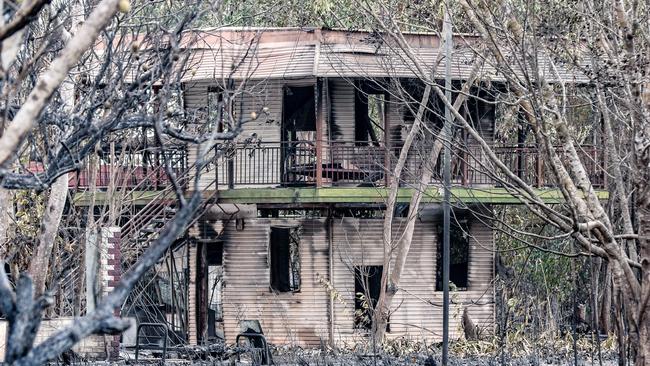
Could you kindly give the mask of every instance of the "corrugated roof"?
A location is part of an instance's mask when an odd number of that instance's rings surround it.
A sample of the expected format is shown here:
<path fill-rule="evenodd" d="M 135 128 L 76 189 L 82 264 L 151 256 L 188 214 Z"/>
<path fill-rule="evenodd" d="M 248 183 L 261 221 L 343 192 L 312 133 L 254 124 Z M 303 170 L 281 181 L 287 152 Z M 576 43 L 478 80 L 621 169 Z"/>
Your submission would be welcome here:
<path fill-rule="evenodd" d="M 194 81 L 198 80 L 230 78 L 236 79 L 285 78 L 309 77 L 313 74 L 314 54 L 315 45 L 301 45 L 289 46 L 285 45 L 276 47 L 257 47 L 250 49 L 240 47 L 196 50 L 196 55 L 192 62 L 191 72 L 187 74 L 185 79 Z"/>
<path fill-rule="evenodd" d="M 314 29 L 286 28 L 225 28 L 193 31 L 191 72 L 186 73 L 184 81 L 219 80 L 223 78 L 246 79 L 325 77 L 418 77 L 419 73 L 416 63 L 400 48 L 380 39 L 376 33 L 368 32 Z M 444 78 L 444 63 L 439 55 L 442 50 L 438 35 L 414 33 L 404 36 L 411 47 L 417 63 L 429 73 L 438 62 L 435 78 Z M 489 52 L 475 52 L 480 45 L 480 38 L 468 35 L 456 35 L 454 41 L 455 46 L 452 55 L 452 78 L 462 80 L 468 78 L 476 57 L 488 57 Z M 538 53 L 536 63 L 539 67 L 539 75 L 551 81 L 560 79 L 570 82 L 589 82 L 585 74 L 543 54 Z M 486 58 L 479 78 L 500 81 L 505 80 L 504 72 L 514 73 L 518 78 L 530 73 L 519 68 L 519 63 L 512 62 L 512 70 L 497 71 L 491 58 Z"/>

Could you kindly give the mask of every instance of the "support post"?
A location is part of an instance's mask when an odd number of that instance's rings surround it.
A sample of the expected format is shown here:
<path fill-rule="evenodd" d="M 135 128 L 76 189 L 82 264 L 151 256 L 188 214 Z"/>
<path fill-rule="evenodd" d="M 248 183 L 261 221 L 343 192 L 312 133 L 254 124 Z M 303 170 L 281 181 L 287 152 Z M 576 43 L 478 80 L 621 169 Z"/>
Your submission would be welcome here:
<path fill-rule="evenodd" d="M 333 262 L 334 258 L 333 249 L 334 251 L 333 238 L 333 215 L 331 205 L 328 209 L 327 225 L 328 243 L 328 268 L 330 285 L 334 288 L 334 264 Z M 329 302 L 329 342 L 331 347 L 334 348 L 334 323 L 335 319 L 334 300 L 332 294 L 328 294 Z"/>
<path fill-rule="evenodd" d="M 384 116 L 383 114 L 384 122 L 384 152 L 385 180 L 385 184 L 388 188 L 389 182 L 389 173 L 392 171 L 390 155 L 391 157 L 390 124 L 390 95 L 385 93 L 384 106 Z"/>
<path fill-rule="evenodd" d="M 316 91 L 315 95 L 316 103 L 316 144 L 315 148 L 316 158 L 316 168 L 315 172 L 316 176 L 316 187 L 320 188 L 323 184 L 323 171 L 322 156 L 324 118 L 324 113 L 323 109 L 324 105 L 323 90 L 323 80 L 319 77 L 316 82 Z"/>
<path fill-rule="evenodd" d="M 98 234 L 96 230 L 88 230 L 86 234 L 84 257 L 84 266 L 85 282 L 86 286 L 85 290 L 86 304 L 86 312 L 89 313 L 95 310 L 96 300 L 97 275 L 98 269 L 97 265 L 98 259 L 98 243 L 102 238 L 98 238 Z"/>
<path fill-rule="evenodd" d="M 543 175 L 543 159 L 541 159 L 541 157 L 539 153 L 535 153 L 537 176 L 537 180 L 536 185 L 537 183 L 537 188 L 542 188 L 544 184 Z"/>
<path fill-rule="evenodd" d="M 228 157 L 227 165 L 228 175 L 228 188 L 230 189 L 234 189 L 234 181 L 235 167 L 234 158 L 232 157 Z M 236 156 L 237 152 L 235 149 L 234 155 Z M 236 146 L 234 147 L 236 150 Z"/>
<path fill-rule="evenodd" d="M 188 343 L 191 345 L 198 345 L 198 335 L 197 304 L 197 260 L 198 250 L 196 241 L 192 240 L 189 245 L 188 256 L 189 256 L 188 260 L 189 276 L 188 287 L 187 294 L 188 292 L 187 311 L 187 323 Z"/>
<path fill-rule="evenodd" d="M 462 154 L 462 159 L 459 164 L 462 164 L 462 173 L 461 182 L 462 186 L 467 187 L 471 184 L 478 183 L 483 183 L 481 182 L 477 182 L 473 181 L 471 183 L 469 177 L 470 168 L 469 170 L 470 160 L 468 159 L 472 159 L 472 154 L 471 154 L 465 149 L 463 149 Z M 469 148 L 468 144 L 464 144 L 468 147 L 466 148 L 469 149 Z"/>
<path fill-rule="evenodd" d="M 452 27 L 449 6 L 451 1 L 447 0 L 446 4 L 443 29 L 445 53 L 445 98 L 450 102 L 445 107 L 445 120 L 443 128 L 444 153 L 443 160 L 444 197 L 443 202 L 443 271 L 442 275 L 443 283 L 443 335 L 442 366 L 448 365 L 449 328 L 449 284 L 450 254 L 450 192 L 451 134 L 451 112 L 448 106 L 453 103 L 451 89 L 451 67 L 452 45 Z"/>

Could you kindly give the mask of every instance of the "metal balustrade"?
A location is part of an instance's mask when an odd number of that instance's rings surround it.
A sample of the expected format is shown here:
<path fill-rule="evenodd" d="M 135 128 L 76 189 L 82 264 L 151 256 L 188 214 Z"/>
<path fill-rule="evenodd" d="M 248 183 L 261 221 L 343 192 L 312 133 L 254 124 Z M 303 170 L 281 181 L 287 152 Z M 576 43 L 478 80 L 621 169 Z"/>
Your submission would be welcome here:
<path fill-rule="evenodd" d="M 125 152 L 118 154 L 112 159 L 104 157 L 93 167 L 88 160 L 80 170 L 72 171 L 68 174 L 69 187 L 73 189 L 84 190 L 94 185 L 95 189 L 105 190 L 112 186 L 116 189 L 136 189 L 144 191 L 155 191 L 164 190 L 170 183 L 165 166 L 167 160 L 174 173 L 179 174 L 187 169 L 187 155 L 185 149 L 171 148 L 164 149 L 158 148 L 154 149 L 131 152 Z M 26 167 L 29 172 L 37 174 L 44 172 L 43 164 L 39 162 L 30 162 Z"/>
<path fill-rule="evenodd" d="M 250 145 L 231 145 L 222 148 L 229 150 L 216 162 L 217 181 L 220 189 L 247 186 L 316 186 L 320 179 L 322 186 L 382 186 L 387 184 L 389 175 L 399 155 L 399 148 L 393 147 L 388 150 L 383 146 L 377 146 L 367 142 L 349 142 L 332 141 L 321 144 L 320 167 L 318 164 L 316 142 L 267 142 Z M 512 182 L 479 146 L 458 146 L 453 149 L 451 162 L 452 184 L 459 186 L 502 186 Z M 494 154 L 515 176 L 531 186 L 541 188 L 555 186 L 554 176 L 549 165 L 541 155 L 538 147 L 500 146 L 493 149 Z M 434 171 L 430 184 L 442 184 L 441 155 L 436 162 L 428 161 L 429 157 L 414 148 L 409 154 L 400 178 L 403 185 L 408 186 L 419 182 L 422 169 L 426 167 Z M 605 188 L 604 157 L 603 152 L 595 146 L 580 146 L 578 154 L 589 177 L 595 188 Z M 560 157 L 564 158 L 563 152 L 557 148 Z"/>
<path fill-rule="evenodd" d="M 211 172 L 205 172 L 206 179 L 213 181 L 218 189 L 264 186 L 385 186 L 400 152 L 398 147 L 387 148 L 368 142 L 352 142 L 328 141 L 318 144 L 313 141 L 293 141 L 289 142 L 260 142 L 252 144 L 233 143 L 219 144 L 214 148 L 221 153 L 213 160 Z M 70 173 L 70 188 L 87 189 L 94 176 L 96 188 L 105 189 L 112 184 L 119 189 L 130 189 L 160 191 L 167 189 L 169 181 L 164 168 L 162 154 L 157 154 L 155 159 L 149 158 L 147 165 L 142 165 L 142 155 L 129 157 L 124 165 L 101 163 L 92 174 L 88 165 L 79 171 Z M 479 147 L 479 146 L 456 146 L 452 151 L 451 168 L 452 185 L 460 186 L 502 186 L 512 182 Z M 497 158 L 518 178 L 532 186 L 541 188 L 555 186 L 554 176 L 549 165 L 541 155 L 539 148 L 532 146 L 497 146 L 492 149 Z M 418 184 L 423 167 L 433 169 L 433 176 L 430 184 L 440 184 L 442 180 L 441 156 L 434 163 L 423 153 L 414 149 L 409 154 L 400 178 L 403 186 Z M 579 146 L 577 152 L 594 187 L 603 188 L 606 184 L 603 151 L 595 146 Z M 165 151 L 174 171 L 178 176 L 187 170 L 187 153 L 183 150 Z M 42 164 L 31 162 L 27 168 L 35 174 L 43 171 Z M 565 159 L 562 150 L 557 148 L 560 158 Z M 320 148 L 321 156 L 316 155 Z"/>

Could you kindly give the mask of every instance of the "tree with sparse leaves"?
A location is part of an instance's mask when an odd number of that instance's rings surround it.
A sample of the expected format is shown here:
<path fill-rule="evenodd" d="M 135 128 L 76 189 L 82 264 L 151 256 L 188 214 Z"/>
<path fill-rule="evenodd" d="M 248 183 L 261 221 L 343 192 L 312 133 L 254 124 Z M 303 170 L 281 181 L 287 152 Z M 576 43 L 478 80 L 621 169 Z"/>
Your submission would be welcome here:
<path fill-rule="evenodd" d="M 1 58 L 0 101 L 2 105 L 2 128 L 0 132 L 0 223 L 1 257 L 0 270 L 0 313 L 9 321 L 4 365 L 43 365 L 91 334 L 112 334 L 123 331 L 129 324 L 114 315 L 137 282 L 164 254 L 177 237 L 184 232 L 202 203 L 198 182 L 202 171 L 209 162 L 200 158 L 194 165 L 193 181 L 189 183 L 190 196 L 185 192 L 168 158 L 162 164 L 178 200 L 176 215 L 123 276 L 119 284 L 92 309 L 36 346 L 34 342 L 42 317 L 53 300 L 52 276 L 56 275 L 49 262 L 60 230 L 59 226 L 68 196 L 68 172 L 80 171 L 101 152 L 118 143 L 122 146 L 137 146 L 144 138 L 149 145 L 163 151 L 189 142 L 199 145 L 199 156 L 203 157 L 221 141 L 233 139 L 245 121 L 226 118 L 229 132 L 223 133 L 195 127 L 209 121 L 186 115 L 178 105 L 181 79 L 188 69 L 189 51 L 195 39 L 190 29 L 197 18 L 208 19 L 219 10 L 219 3 L 195 1 L 172 2 L 130 2 L 126 0 L 104 0 L 95 3 L 39 0 L 28 0 L 20 2 L 2 2 L 5 16 L 0 25 Z M 40 229 L 25 240 L 17 240 L 18 236 L 11 234 L 14 196 L 22 215 L 28 215 L 20 221 L 32 227 L 39 221 Z M 28 207 L 23 203 L 35 196 L 41 201 L 38 206 Z M 10 259 L 12 271 L 7 273 L 5 259 Z M 41 193 L 50 197 L 45 201 Z"/>

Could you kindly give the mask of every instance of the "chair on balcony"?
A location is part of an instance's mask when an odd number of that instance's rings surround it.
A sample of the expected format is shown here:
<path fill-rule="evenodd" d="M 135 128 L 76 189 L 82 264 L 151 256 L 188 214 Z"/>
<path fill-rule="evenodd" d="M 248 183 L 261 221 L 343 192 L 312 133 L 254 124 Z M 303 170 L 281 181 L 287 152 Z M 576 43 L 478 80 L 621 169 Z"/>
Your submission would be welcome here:
<path fill-rule="evenodd" d="M 332 145 L 332 161 L 324 170 L 324 174 L 335 182 L 347 181 L 351 183 L 356 183 L 362 185 L 373 185 L 384 178 L 385 170 L 385 162 L 384 149 L 380 147 L 368 145 L 357 146 L 343 145 Z"/>
<path fill-rule="evenodd" d="M 316 157 L 314 143 L 311 141 L 297 141 L 284 143 L 284 173 L 285 177 L 283 179 L 284 183 L 292 185 L 306 185 L 313 184 L 316 170 Z"/>

